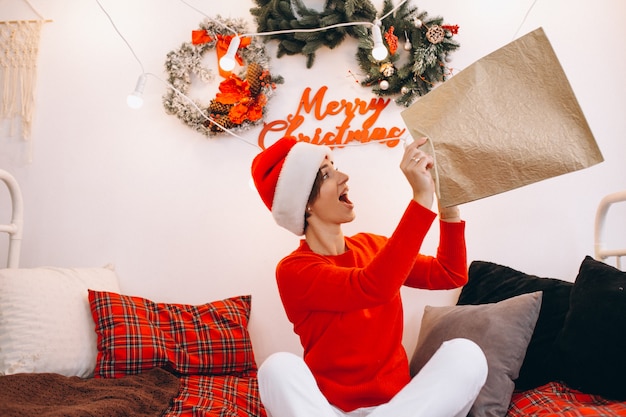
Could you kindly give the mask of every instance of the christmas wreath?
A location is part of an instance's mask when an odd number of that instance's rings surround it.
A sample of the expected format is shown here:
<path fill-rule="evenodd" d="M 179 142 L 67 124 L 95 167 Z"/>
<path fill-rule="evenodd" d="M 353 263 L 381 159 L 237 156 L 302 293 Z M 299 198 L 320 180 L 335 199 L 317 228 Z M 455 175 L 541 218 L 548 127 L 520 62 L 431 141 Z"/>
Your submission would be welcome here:
<path fill-rule="evenodd" d="M 242 38 L 237 57 L 239 64 L 244 66 L 239 74 L 219 71 L 224 80 L 219 83 L 219 91 L 209 103 L 201 103 L 188 97 L 193 73 L 204 83 L 212 82 L 215 77 L 212 70 L 202 67 L 203 56 L 209 51 L 215 49 L 219 55 L 225 53 L 232 38 L 237 34 L 247 33 L 246 23 L 241 19 L 223 19 L 219 16 L 214 19 L 208 19 L 199 25 L 199 30 L 192 32 L 192 42 L 184 42 L 179 49 L 169 52 L 166 57 L 165 68 L 168 75 L 167 81 L 173 88 L 168 90 L 163 98 L 163 104 L 167 113 L 177 116 L 181 121 L 195 130 L 207 136 L 211 136 L 229 130 L 242 130 L 257 124 L 262 120 L 268 100 L 271 96 L 277 83 L 282 83 L 283 79 L 279 76 L 272 76 L 269 71 L 269 60 L 262 42 L 247 38 Z"/>
<path fill-rule="evenodd" d="M 302 54 L 307 57 L 307 68 L 311 68 L 314 62 L 316 50 L 322 46 L 326 46 L 332 49 L 341 43 L 347 35 L 360 38 L 359 25 L 334 27 L 321 31 L 315 31 L 307 32 L 308 29 L 316 29 L 351 22 L 372 22 L 376 16 L 376 7 L 368 0 L 326 0 L 324 11 L 320 12 L 306 7 L 301 0 L 255 0 L 257 6 L 249 10 L 256 20 L 258 32 L 269 32 L 296 31 L 287 33 L 278 33 L 267 35 L 266 39 L 279 40 L 277 56 Z"/>
<path fill-rule="evenodd" d="M 449 60 L 449 54 L 458 48 L 459 44 L 452 38 L 458 31 L 458 25 L 444 25 L 441 17 L 429 18 L 426 12 L 419 12 L 416 7 L 410 7 L 406 1 L 393 13 L 383 19 L 381 30 L 384 34 L 384 41 L 389 51 L 389 56 L 380 62 L 372 57 L 373 40 L 365 33 L 361 33 L 357 55 L 360 68 L 367 76 L 360 84 L 371 87 L 376 95 L 399 95 L 396 99 L 397 104 L 408 106 L 419 96 L 426 94 L 438 83 L 445 81 L 451 73 L 446 64 Z M 382 16 L 386 15 L 394 8 L 390 0 L 384 0 Z M 398 49 L 400 39 L 404 40 L 402 51 Z M 364 27 L 358 30 L 365 32 Z"/>

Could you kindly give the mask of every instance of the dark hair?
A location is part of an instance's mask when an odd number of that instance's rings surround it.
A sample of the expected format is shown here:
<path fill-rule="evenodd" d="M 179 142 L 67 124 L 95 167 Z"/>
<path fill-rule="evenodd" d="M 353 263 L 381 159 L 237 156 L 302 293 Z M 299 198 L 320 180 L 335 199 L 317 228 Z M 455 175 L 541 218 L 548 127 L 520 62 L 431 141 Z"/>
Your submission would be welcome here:
<path fill-rule="evenodd" d="M 310 215 L 308 209 L 315 201 L 319 196 L 324 174 L 323 174 L 321 170 L 318 170 L 315 179 L 310 193 L 308 198 L 306 207 L 304 215 L 304 231 L 306 231 L 308 224 L 307 220 Z"/>

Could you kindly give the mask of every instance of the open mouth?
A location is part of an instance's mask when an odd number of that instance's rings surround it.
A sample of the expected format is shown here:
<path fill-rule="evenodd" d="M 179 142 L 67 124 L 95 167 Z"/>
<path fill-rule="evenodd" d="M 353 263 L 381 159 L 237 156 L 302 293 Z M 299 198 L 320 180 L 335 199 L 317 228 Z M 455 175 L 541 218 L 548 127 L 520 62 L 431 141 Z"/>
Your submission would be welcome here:
<path fill-rule="evenodd" d="M 349 200 L 347 192 L 344 193 L 343 193 L 339 196 L 339 200 L 344 203 L 349 205 L 353 205 L 353 203 Z"/>

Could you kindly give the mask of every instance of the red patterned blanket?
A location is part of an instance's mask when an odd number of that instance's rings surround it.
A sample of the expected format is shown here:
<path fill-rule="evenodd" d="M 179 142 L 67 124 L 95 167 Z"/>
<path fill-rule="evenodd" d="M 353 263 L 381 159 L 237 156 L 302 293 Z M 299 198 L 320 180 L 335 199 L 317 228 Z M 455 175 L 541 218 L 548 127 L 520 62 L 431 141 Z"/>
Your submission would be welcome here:
<path fill-rule="evenodd" d="M 561 383 L 551 382 L 538 388 L 522 392 L 513 393 L 511 404 L 506 417 L 526 417 L 531 416 L 554 417 L 573 417 L 590 416 L 597 417 L 626 416 L 626 402 L 611 401 L 597 395 L 586 394 L 572 389 Z"/>

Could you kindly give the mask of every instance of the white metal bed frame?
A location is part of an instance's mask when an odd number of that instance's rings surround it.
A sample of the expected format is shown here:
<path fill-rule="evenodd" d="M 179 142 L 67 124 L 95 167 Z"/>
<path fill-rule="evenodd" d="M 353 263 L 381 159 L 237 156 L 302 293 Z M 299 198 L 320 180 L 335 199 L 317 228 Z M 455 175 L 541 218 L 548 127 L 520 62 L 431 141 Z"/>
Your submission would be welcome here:
<path fill-rule="evenodd" d="M 604 261 L 610 257 L 615 257 L 616 266 L 618 269 L 622 269 L 621 260 L 622 257 L 626 257 L 626 247 L 619 249 L 609 249 L 604 247 L 603 235 L 606 217 L 609 209 L 613 204 L 626 202 L 626 190 L 622 190 L 605 196 L 600 202 L 597 209 L 594 228 L 594 243 L 595 257 L 597 260 Z"/>
<path fill-rule="evenodd" d="M 0 169 L 0 179 L 5 183 L 8 188 L 11 200 L 11 204 L 12 210 L 10 224 L 0 224 L 0 232 L 9 233 L 9 238 L 8 253 L 7 268 L 18 268 L 19 264 L 23 227 L 23 200 L 20 188 L 14 177 L 6 171 Z"/>

